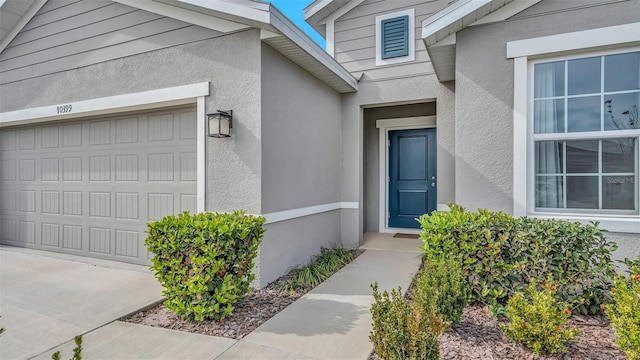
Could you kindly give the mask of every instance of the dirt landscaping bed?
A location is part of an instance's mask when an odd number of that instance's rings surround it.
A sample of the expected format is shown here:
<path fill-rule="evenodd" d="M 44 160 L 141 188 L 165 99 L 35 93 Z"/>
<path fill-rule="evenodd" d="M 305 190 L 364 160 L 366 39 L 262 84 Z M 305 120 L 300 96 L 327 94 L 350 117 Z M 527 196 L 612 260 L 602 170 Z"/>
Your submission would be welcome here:
<path fill-rule="evenodd" d="M 190 321 L 179 318 L 175 313 L 162 304 L 132 315 L 121 320 L 127 322 L 176 330 L 235 339 L 241 339 L 264 323 L 308 292 L 313 289 L 313 286 L 298 288 L 294 291 L 282 291 L 277 289 L 289 283 L 292 272 L 272 282 L 267 288 L 259 290 L 254 289 L 241 301 L 235 304 L 233 315 L 220 321 L 209 320 L 205 321 Z M 353 252 L 354 259 L 365 251 L 358 250 Z"/>
<path fill-rule="evenodd" d="M 606 317 L 573 315 L 568 322 L 568 326 L 580 329 L 583 333 L 568 345 L 568 353 L 562 354 L 537 356 L 524 347 L 511 342 L 503 335 L 498 326 L 498 321 L 488 315 L 486 307 L 479 305 L 470 305 L 465 308 L 461 322 L 439 337 L 439 346 L 441 359 L 481 359 L 486 360 L 497 359 L 528 359 L 599 360 L 626 360 L 625 354 L 615 346 L 613 331 Z M 241 339 L 269 319 L 306 293 L 309 290 L 293 293 L 264 289 L 254 291 L 243 301 L 237 305 L 233 316 L 219 322 L 213 321 L 191 322 L 180 319 L 171 311 L 161 304 L 153 308 L 135 314 L 123 321 L 158 327 L 235 339 Z M 370 360 L 378 360 L 377 356 L 371 355 Z"/>
<path fill-rule="evenodd" d="M 472 360 L 480 359 L 485 360 L 497 360 L 508 359 L 519 360 L 526 359 L 597 360 L 621 360 L 626 359 L 625 354 L 616 347 L 614 340 L 614 333 L 607 318 L 603 316 L 588 316 L 574 315 L 569 318 L 567 326 L 580 329 L 583 334 L 567 344 L 568 350 L 566 354 L 549 354 L 537 355 L 532 353 L 529 349 L 509 341 L 502 333 L 498 325 L 498 321 L 490 317 L 486 307 L 478 304 L 466 306 L 461 321 L 439 337 L 439 342 L 440 359 L 445 360 L 449 359 Z M 369 360 L 380 360 L 376 355 L 372 354 Z"/>
<path fill-rule="evenodd" d="M 581 330 L 581 335 L 567 344 L 568 350 L 567 354 L 545 355 L 539 356 L 522 346 L 512 343 L 502 334 L 497 321 L 489 316 L 485 307 L 477 305 L 465 307 L 462 320 L 439 338 L 439 346 L 441 359 L 568 359 L 591 359 L 614 360 L 627 358 L 623 352 L 618 349 L 614 341 L 614 333 L 607 318 L 603 316 L 588 316 L 574 315 L 568 319 L 567 326 Z"/>
<path fill-rule="evenodd" d="M 128 322 L 189 332 L 235 339 L 241 339 L 288 306 L 307 292 L 303 290 L 293 293 L 265 289 L 261 290 L 254 290 L 242 301 L 236 304 L 233 315 L 221 321 L 210 321 L 192 322 L 178 318 L 174 312 L 167 309 L 162 303 L 148 310 L 142 311 L 122 320 Z"/>

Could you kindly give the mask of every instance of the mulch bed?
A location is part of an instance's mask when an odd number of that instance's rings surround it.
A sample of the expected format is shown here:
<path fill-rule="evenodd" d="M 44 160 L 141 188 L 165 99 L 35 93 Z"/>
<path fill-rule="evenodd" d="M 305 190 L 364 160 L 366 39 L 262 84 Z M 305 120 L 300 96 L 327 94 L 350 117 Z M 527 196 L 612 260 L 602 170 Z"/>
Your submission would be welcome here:
<path fill-rule="evenodd" d="M 490 360 L 515 359 L 605 360 L 622 360 L 627 358 L 614 342 L 614 332 L 606 317 L 573 315 L 568 319 L 568 326 L 580 329 L 581 335 L 569 343 L 567 353 L 554 355 L 548 354 L 539 356 L 522 346 L 510 342 L 501 332 L 498 321 L 490 317 L 486 306 L 475 304 L 466 307 L 460 322 L 439 337 L 440 359 L 474 359 Z M 242 301 L 236 304 L 233 315 L 221 321 L 190 322 L 179 318 L 162 304 L 120 320 L 132 323 L 235 339 L 241 339 L 308 292 L 312 288 L 300 289 L 295 292 L 274 291 L 272 285 L 270 289 L 254 290 Z M 369 360 L 379 360 L 375 353 L 370 356 Z M 277 280 L 273 285 L 283 282 L 286 276 Z M 405 297 L 409 298 L 413 287 L 410 288 Z"/>
<path fill-rule="evenodd" d="M 568 350 L 566 354 L 550 354 L 536 355 L 526 348 L 511 342 L 503 335 L 498 325 L 498 321 L 490 317 L 485 306 L 477 305 L 470 305 L 465 308 L 461 321 L 439 337 L 440 359 L 455 359 L 468 360 L 472 359 L 493 360 L 512 359 L 516 360 L 525 359 L 598 360 L 622 360 L 627 358 L 615 345 L 613 331 L 606 317 L 573 315 L 568 321 L 568 326 L 582 330 L 581 335 L 567 344 Z M 377 355 L 373 354 L 369 360 L 378 360 Z"/>
<path fill-rule="evenodd" d="M 291 274 L 287 274 L 271 283 L 266 289 L 258 290 L 253 289 L 243 300 L 235 304 L 233 315 L 220 321 L 211 320 L 198 322 L 192 322 L 178 318 L 175 313 L 168 309 L 162 304 L 139 312 L 121 320 L 126 322 L 208 335 L 237 339 L 241 339 L 308 292 L 313 288 L 298 288 L 295 292 L 274 290 L 277 286 L 285 283 Z M 355 257 L 359 256 L 365 251 L 357 250 Z"/>
<path fill-rule="evenodd" d="M 301 290 L 294 293 L 264 289 L 262 290 L 254 290 L 242 301 L 237 303 L 232 316 L 219 321 L 210 321 L 192 322 L 178 318 L 173 312 L 161 304 L 147 310 L 142 311 L 122 320 L 128 322 L 150 326 L 159 327 L 213 336 L 217 336 L 235 339 L 241 339 L 305 294 L 308 290 Z"/>

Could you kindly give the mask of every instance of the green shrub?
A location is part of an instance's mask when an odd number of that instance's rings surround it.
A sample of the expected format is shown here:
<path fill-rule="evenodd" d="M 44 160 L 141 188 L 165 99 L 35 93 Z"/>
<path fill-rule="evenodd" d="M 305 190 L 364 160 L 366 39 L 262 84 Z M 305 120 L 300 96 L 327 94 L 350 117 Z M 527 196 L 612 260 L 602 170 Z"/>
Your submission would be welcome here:
<path fill-rule="evenodd" d="M 613 289 L 611 290 L 613 303 L 609 305 L 603 305 L 606 314 L 615 330 L 616 336 L 616 342 L 620 349 L 624 351 L 627 355 L 629 360 L 640 360 L 640 257 L 634 261 L 625 261 L 630 268 L 630 274 L 627 278 L 621 275 L 616 276 Z"/>
<path fill-rule="evenodd" d="M 330 248 L 322 248 L 319 254 L 312 257 L 309 265 L 293 267 L 283 281 L 271 284 L 270 287 L 276 290 L 294 292 L 299 289 L 309 289 L 316 286 L 328 278 L 343 267 L 353 261 L 357 251 L 338 247 L 332 247 Z"/>
<path fill-rule="evenodd" d="M 462 273 L 462 264 L 457 258 L 448 258 L 447 259 L 431 260 L 426 260 L 423 265 L 423 268 L 416 278 L 415 288 L 412 293 L 413 300 L 420 306 L 431 309 L 444 321 L 448 323 L 458 323 L 462 315 L 462 312 L 467 303 L 469 296 L 467 284 Z"/>
<path fill-rule="evenodd" d="M 379 358 L 387 360 L 413 359 L 418 360 L 439 359 L 438 335 L 444 331 L 445 325 L 435 313 L 424 307 L 418 306 L 416 302 L 409 303 L 403 296 L 401 288 L 392 289 L 391 293 L 385 291 L 380 295 L 377 283 L 372 285 L 374 299 L 375 301 L 371 308 L 373 327 L 369 337 Z"/>
<path fill-rule="evenodd" d="M 566 323 L 571 312 L 563 303 L 558 303 L 554 297 L 555 286 L 548 282 L 542 286 L 542 291 L 538 290 L 536 282 L 532 280 L 530 285 L 526 290 L 526 295 L 518 291 L 508 302 L 508 310 L 507 314 L 509 325 L 501 324 L 501 329 L 510 340 L 525 345 L 538 355 L 544 352 L 556 353 L 561 352 L 566 352 L 566 343 L 579 335 L 580 331 L 576 329 L 565 329 Z"/>
<path fill-rule="evenodd" d="M 154 255 L 151 267 L 160 283 L 164 287 L 165 305 L 179 316 L 189 320 L 221 319 L 232 314 L 233 305 L 248 293 L 250 284 L 254 277 L 252 273 L 254 262 L 264 231 L 264 218 L 245 214 L 241 212 L 227 213 L 203 213 L 192 215 L 187 212 L 174 216 L 168 216 L 159 221 L 148 224 L 148 236 L 144 243 Z"/>
<path fill-rule="evenodd" d="M 557 281 L 557 297 L 569 303 L 571 309 L 584 314 L 601 314 L 600 304 L 610 302 L 609 290 L 614 272 L 611 254 L 616 245 L 607 241 L 597 224 L 584 225 L 579 223 L 550 219 L 514 218 L 508 214 L 486 210 L 467 212 L 460 206 L 450 204 L 451 212 L 434 212 L 419 219 L 422 227 L 421 236 L 426 257 L 433 259 L 453 254 L 461 257 L 464 275 L 471 288 L 471 299 L 493 306 L 506 303 L 507 299 L 523 289 L 530 279 L 545 278 L 550 274 Z"/>

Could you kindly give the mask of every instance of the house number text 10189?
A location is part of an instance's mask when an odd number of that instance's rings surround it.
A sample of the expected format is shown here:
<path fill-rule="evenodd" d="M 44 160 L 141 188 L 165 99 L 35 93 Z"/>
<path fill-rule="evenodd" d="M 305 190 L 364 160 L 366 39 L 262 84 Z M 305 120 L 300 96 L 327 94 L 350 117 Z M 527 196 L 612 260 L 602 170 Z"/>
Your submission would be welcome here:
<path fill-rule="evenodd" d="M 57 112 L 58 114 L 69 113 L 72 111 L 72 105 L 68 104 L 69 105 L 63 105 L 57 106 Z"/>

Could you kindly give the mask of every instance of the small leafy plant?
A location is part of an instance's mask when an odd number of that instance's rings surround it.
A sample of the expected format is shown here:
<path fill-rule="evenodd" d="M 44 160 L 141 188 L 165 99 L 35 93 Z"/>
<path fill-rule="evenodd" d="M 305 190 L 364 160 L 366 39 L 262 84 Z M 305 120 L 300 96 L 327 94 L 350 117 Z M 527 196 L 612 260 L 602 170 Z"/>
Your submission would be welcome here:
<path fill-rule="evenodd" d="M 292 269 L 283 281 L 271 284 L 270 288 L 281 291 L 294 292 L 300 289 L 309 289 L 316 286 L 328 278 L 343 267 L 351 262 L 356 256 L 356 251 L 337 247 L 322 248 L 319 254 L 312 257 L 310 263 L 304 266 L 299 266 Z"/>
<path fill-rule="evenodd" d="M 379 294 L 377 283 L 372 285 L 374 301 L 371 310 L 373 321 L 373 328 L 369 337 L 374 346 L 374 350 L 381 359 L 392 360 L 409 359 L 422 360 L 439 359 L 438 336 L 447 326 L 432 309 L 426 308 L 417 304 L 417 302 L 409 302 L 404 298 L 401 288 L 393 289 L 390 294 L 387 290 Z"/>
<path fill-rule="evenodd" d="M 415 288 L 412 293 L 413 300 L 420 306 L 430 309 L 436 313 L 444 322 L 454 324 L 459 322 L 464 308 L 468 302 L 469 296 L 468 286 L 464 278 L 462 271 L 462 263 L 456 258 L 446 258 L 448 259 L 426 260 L 423 264 L 423 268 L 416 278 Z"/>
<path fill-rule="evenodd" d="M 523 344 L 537 354 L 544 352 L 556 353 L 561 352 L 566 352 L 566 343 L 580 334 L 578 329 L 566 329 L 566 324 L 571 312 L 564 303 L 559 303 L 554 297 L 555 288 L 550 277 L 548 282 L 542 284 L 542 291 L 538 290 L 536 281 L 532 280 L 525 293 L 517 292 L 508 302 L 508 310 L 507 317 L 509 321 L 509 325 L 501 324 L 501 328 L 504 333 L 511 341 Z"/>
<path fill-rule="evenodd" d="M 232 314 L 234 304 L 248 294 L 251 282 L 254 278 L 252 271 L 260 242 L 264 233 L 264 218 L 237 211 L 232 213 L 203 213 L 191 215 L 187 212 L 174 216 L 168 216 L 159 221 L 148 223 L 148 236 L 144 243 L 154 255 L 151 268 L 164 289 L 163 293 L 166 298 L 165 305 L 180 317 L 189 320 L 219 320 Z"/>
<path fill-rule="evenodd" d="M 613 303 L 606 305 L 603 304 L 607 316 L 610 320 L 616 335 L 616 343 L 627 355 L 629 360 L 640 360 L 640 257 L 633 261 L 626 259 L 625 263 L 629 266 L 630 270 L 629 276 L 618 275 L 614 280 L 614 286 L 611 291 Z"/>
<path fill-rule="evenodd" d="M 75 348 L 73 350 L 73 355 L 71 359 L 72 360 L 81 360 L 82 358 L 82 337 L 80 334 L 79 336 L 75 336 L 74 340 L 75 344 Z M 60 351 L 56 351 L 56 352 L 52 354 L 51 358 L 54 360 L 60 360 Z"/>

